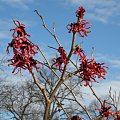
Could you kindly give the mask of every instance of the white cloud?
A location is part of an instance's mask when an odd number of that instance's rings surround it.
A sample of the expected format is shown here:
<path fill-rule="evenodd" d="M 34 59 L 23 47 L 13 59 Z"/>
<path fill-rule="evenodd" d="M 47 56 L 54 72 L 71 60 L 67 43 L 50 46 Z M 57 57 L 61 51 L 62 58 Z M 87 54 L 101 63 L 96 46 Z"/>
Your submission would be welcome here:
<path fill-rule="evenodd" d="M 109 94 L 110 86 L 112 89 L 111 93 L 114 94 L 116 92 L 117 97 L 120 91 L 120 86 L 119 88 L 120 82 L 120 81 L 116 80 L 111 80 L 113 81 L 109 80 L 108 82 L 108 80 L 105 82 L 100 83 L 102 82 L 98 83 L 97 84 L 97 85 L 93 83 L 93 89 L 98 97 L 101 98 L 102 98 L 108 95 Z M 83 95 L 83 97 L 86 101 L 88 106 L 91 101 L 96 99 L 94 95 L 93 96 L 92 92 L 89 87 L 83 87 L 81 88 L 84 93 L 87 93 Z"/>
<path fill-rule="evenodd" d="M 116 68 L 120 68 L 120 59 L 116 59 L 112 60 L 109 60 L 109 61 L 112 65 L 112 66 Z"/>
<path fill-rule="evenodd" d="M 81 5 L 85 7 L 87 10 L 88 14 L 87 18 L 88 17 L 95 20 L 100 21 L 104 23 L 106 23 L 110 21 L 111 19 L 111 18 L 115 17 L 120 16 L 120 12 L 119 14 L 120 8 L 120 0 L 67 0 L 67 2 L 69 1 L 70 3 L 70 1 L 75 5 L 79 6 Z"/>
<path fill-rule="evenodd" d="M 11 23 L 13 22 L 10 23 L 10 21 L 6 19 L 1 19 L 0 22 L 0 46 L 2 50 L 3 46 L 6 46 L 7 45 L 6 41 L 7 42 L 8 39 L 10 42 L 11 37 L 11 34 L 10 29 L 12 25 Z"/>
<path fill-rule="evenodd" d="M 118 57 L 114 56 L 112 56 L 100 54 L 95 54 L 95 58 L 97 61 L 101 61 L 104 62 L 109 66 L 115 68 L 120 68 L 120 57 L 116 56 Z"/>
<path fill-rule="evenodd" d="M 108 94 L 108 92 L 111 86 L 113 92 L 114 91 L 119 92 L 120 90 L 120 86 L 119 88 L 120 82 L 119 80 L 111 80 L 113 81 L 109 80 L 106 80 L 106 82 L 100 83 L 98 84 L 100 84 L 98 87 L 98 85 L 94 88 L 97 94 L 98 93 L 100 96 Z"/>
<path fill-rule="evenodd" d="M 28 9 L 28 7 L 29 9 L 28 4 L 33 2 L 35 0 L 0 0 L 1 5 L 3 3 L 11 6 L 14 7 Z"/>

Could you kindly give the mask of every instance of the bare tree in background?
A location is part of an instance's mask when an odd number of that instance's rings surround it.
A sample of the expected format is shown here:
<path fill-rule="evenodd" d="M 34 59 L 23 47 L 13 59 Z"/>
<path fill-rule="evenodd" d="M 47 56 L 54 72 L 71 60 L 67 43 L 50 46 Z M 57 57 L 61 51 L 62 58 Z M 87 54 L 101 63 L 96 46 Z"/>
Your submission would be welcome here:
<path fill-rule="evenodd" d="M 36 90 L 33 83 L 26 82 L 24 85 L 5 85 L 5 84 L 1 86 L 0 91 L 0 110 L 4 112 L 2 113 L 8 113 L 8 114 L 10 117 L 11 120 L 11 116 L 16 120 L 39 120 L 40 117 L 42 112 L 41 113 L 42 109 L 42 96 L 37 89 Z"/>
<path fill-rule="evenodd" d="M 4 112 L 2 113 L 7 113 L 10 119 L 13 118 L 17 120 L 39 120 L 43 118 L 45 106 L 44 101 L 45 103 L 43 96 L 39 90 L 32 81 L 28 80 L 25 80 L 27 81 L 17 85 L 5 84 L 1 84 L 0 91 L 0 110 Z M 74 109 L 74 107 L 70 107 L 69 104 L 68 100 L 73 96 L 70 95 L 70 91 L 69 91 L 65 88 L 67 87 L 61 86 L 56 96 L 57 100 L 55 99 L 54 98 L 52 105 L 51 103 L 49 114 L 49 118 L 52 120 L 56 120 L 60 117 L 61 119 L 65 117 L 65 110 L 64 112 L 65 108 L 67 112 L 68 108 L 69 110 Z M 49 92 L 47 93 L 52 94 L 50 93 L 53 87 L 55 87 L 56 77 L 53 73 L 47 70 L 42 70 L 44 71 L 41 71 L 45 78 L 41 77 L 38 73 L 37 77 L 38 79 L 41 83 L 44 83 L 44 79 L 51 81 L 51 87 L 46 84 L 45 89 Z M 71 87 L 78 97 L 82 98 L 83 97 L 79 95 L 80 90 L 79 87 L 78 80 L 72 80 L 75 82 L 71 82 L 71 80 L 69 80 L 65 83 L 70 87 Z M 63 108 L 61 110 L 61 104 Z M 64 113 L 60 115 L 61 114 L 59 112 Z M 66 104 L 67 101 L 67 105 Z M 12 116 L 14 117 L 11 117 Z"/>

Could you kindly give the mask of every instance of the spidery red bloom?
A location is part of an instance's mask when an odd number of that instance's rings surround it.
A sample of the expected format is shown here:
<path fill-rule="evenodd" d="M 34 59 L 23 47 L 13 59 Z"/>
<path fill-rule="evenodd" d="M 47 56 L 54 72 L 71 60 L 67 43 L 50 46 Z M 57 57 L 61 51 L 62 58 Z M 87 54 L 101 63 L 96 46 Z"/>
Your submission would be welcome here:
<path fill-rule="evenodd" d="M 113 114 L 114 120 L 120 120 L 120 111 L 116 111 L 118 112 L 113 112 Z"/>
<path fill-rule="evenodd" d="M 76 18 L 77 16 L 79 20 L 83 19 L 84 15 L 85 11 L 86 12 L 84 8 L 81 6 L 80 6 L 76 12 Z"/>
<path fill-rule="evenodd" d="M 103 104 L 101 108 L 97 108 L 95 109 L 100 111 L 100 115 L 102 115 L 104 117 L 112 116 L 114 113 L 115 112 L 110 111 L 111 107 L 110 105 L 108 106 L 106 106 L 106 99 L 105 101 L 104 99 Z"/>
<path fill-rule="evenodd" d="M 84 57 L 79 60 L 81 60 L 80 69 L 79 67 L 80 73 L 80 77 L 83 79 L 81 80 L 86 82 L 87 83 L 83 86 L 87 86 L 89 83 L 90 82 L 97 82 L 96 79 L 96 77 L 105 79 L 105 77 L 104 77 L 106 74 L 107 73 L 105 69 L 107 67 L 102 65 L 105 63 L 98 63 L 93 59 L 88 59 Z"/>
<path fill-rule="evenodd" d="M 90 31 L 88 30 L 90 29 L 92 25 L 88 22 L 84 20 L 79 21 L 81 22 L 74 23 L 76 22 L 66 25 L 68 26 L 66 26 L 69 31 L 70 34 L 72 32 L 75 33 L 73 34 L 78 33 L 80 37 L 82 37 L 87 36 Z"/>
<path fill-rule="evenodd" d="M 21 75 L 21 71 L 22 69 L 26 70 L 26 69 L 30 71 L 31 72 L 32 71 L 32 67 L 34 67 L 38 73 L 39 67 L 38 68 L 37 64 L 41 64 L 43 68 L 43 63 L 40 62 L 32 58 L 34 57 L 30 56 L 29 57 L 24 55 L 19 52 L 15 50 L 14 53 L 14 57 L 11 59 L 7 61 L 9 62 L 8 66 L 12 65 L 13 67 L 14 65 L 14 68 L 12 72 L 13 73 L 17 74 L 19 71 Z M 18 72 L 15 73 L 15 72 L 18 68 Z"/>
<path fill-rule="evenodd" d="M 24 58 L 21 53 L 20 53 L 16 51 L 16 54 L 13 55 L 15 56 L 11 59 L 7 61 L 11 63 L 8 64 L 8 66 L 13 65 L 14 67 L 13 71 L 11 72 L 14 73 L 15 72 L 18 67 L 18 72 L 16 74 L 20 71 L 21 74 L 21 69 L 27 70 L 26 69 L 28 68 L 25 66 L 25 62 Z"/>
<path fill-rule="evenodd" d="M 120 120 L 120 116 L 117 115 L 114 119 L 115 120 Z"/>
<path fill-rule="evenodd" d="M 25 28 L 25 25 L 20 23 L 19 21 L 15 20 L 13 21 L 14 23 L 17 27 L 14 29 L 10 29 L 14 31 L 12 35 L 13 38 L 11 42 L 9 43 L 8 44 L 6 52 L 9 53 L 9 47 L 13 48 L 14 57 L 13 58 L 9 60 L 7 60 L 11 63 L 7 65 L 13 65 L 14 67 L 13 74 L 16 70 L 17 68 L 18 70 L 17 74 L 20 71 L 21 74 L 21 69 L 28 70 L 31 72 L 33 67 L 35 68 L 38 73 L 39 66 L 38 68 L 37 64 L 41 64 L 42 66 L 44 65 L 40 62 L 36 60 L 32 57 L 32 55 L 36 55 L 38 53 L 37 50 L 39 49 L 37 45 L 34 44 L 27 39 L 27 35 L 29 37 L 31 36 L 27 34 L 24 28 Z"/>
<path fill-rule="evenodd" d="M 14 39 L 11 39 L 13 40 L 9 43 L 8 44 L 6 51 L 8 55 L 9 53 L 9 47 L 17 48 L 18 41 Z"/>
<path fill-rule="evenodd" d="M 30 37 L 30 35 L 26 33 L 25 29 L 25 25 L 20 23 L 18 20 L 13 20 L 13 21 L 16 26 L 16 28 L 12 29 L 10 29 L 10 31 L 14 31 L 12 35 L 14 39 L 17 38 L 20 40 L 20 38 L 24 38 L 23 39 L 27 36 Z"/>
<path fill-rule="evenodd" d="M 22 54 L 25 54 L 29 56 L 31 54 L 35 55 L 35 54 L 39 53 L 36 51 L 38 50 L 38 46 L 27 41 L 25 42 L 23 42 L 20 44 L 16 46 L 21 50 Z"/>
<path fill-rule="evenodd" d="M 67 56 L 65 55 L 67 55 L 63 47 L 60 47 L 59 46 L 58 51 L 60 54 L 60 56 L 64 59 L 66 59 Z"/>
<path fill-rule="evenodd" d="M 32 67 L 34 67 L 38 73 L 40 67 L 37 66 L 37 64 L 41 64 L 43 69 L 44 67 L 43 63 L 40 62 L 36 60 L 31 56 L 27 58 L 25 64 L 26 62 L 27 68 L 30 72 L 32 71 Z"/>
<path fill-rule="evenodd" d="M 83 49 L 81 49 L 83 48 L 78 45 L 76 45 L 74 50 L 73 53 L 74 54 L 75 54 L 79 55 L 80 59 L 84 60 L 86 57 L 86 55 Z"/>
<path fill-rule="evenodd" d="M 69 31 L 70 34 L 71 32 L 75 34 L 78 33 L 80 37 L 83 37 L 88 35 L 88 33 L 90 33 L 89 29 L 90 29 L 92 25 L 88 22 L 84 20 L 83 19 L 85 11 L 85 10 L 81 5 L 76 12 L 76 17 L 78 17 L 78 18 L 77 22 L 73 22 L 73 23 L 67 25 L 66 27 Z"/>
<path fill-rule="evenodd" d="M 84 80 L 85 84 L 84 86 L 88 86 L 90 81 L 90 83 L 94 82 L 98 82 L 96 80 L 96 78 L 101 78 L 105 79 L 105 77 L 104 77 L 107 73 L 106 68 L 108 67 L 103 65 L 105 64 L 103 63 L 97 63 L 94 58 L 88 59 L 84 51 L 80 46 L 76 45 L 74 50 L 73 53 L 73 54 L 77 54 L 79 57 L 80 66 L 79 67 L 79 74 L 82 79 L 81 82 L 83 82 Z"/>
<path fill-rule="evenodd" d="M 52 64 L 52 68 L 55 64 L 57 68 L 61 71 L 62 71 L 62 64 L 64 64 L 64 65 L 68 63 L 66 63 L 67 55 L 64 49 L 62 48 L 64 47 L 60 47 L 57 49 L 60 54 L 60 57 L 58 57 L 54 59 L 53 60 L 54 63 Z"/>
<path fill-rule="evenodd" d="M 120 116 L 116 118 L 113 119 L 116 120 L 120 120 Z"/>

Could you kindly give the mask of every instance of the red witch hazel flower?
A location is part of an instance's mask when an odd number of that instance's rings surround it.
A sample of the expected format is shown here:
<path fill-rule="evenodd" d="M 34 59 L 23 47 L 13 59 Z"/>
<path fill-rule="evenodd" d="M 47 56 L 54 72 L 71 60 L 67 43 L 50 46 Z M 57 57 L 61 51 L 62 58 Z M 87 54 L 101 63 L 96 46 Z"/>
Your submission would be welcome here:
<path fill-rule="evenodd" d="M 67 119 L 70 120 L 84 120 L 78 116 L 74 116 L 70 118 Z"/>
<path fill-rule="evenodd" d="M 101 108 L 97 108 L 95 109 L 100 111 L 100 115 L 103 115 L 101 116 L 106 117 L 111 116 L 115 113 L 111 111 L 110 112 L 111 106 L 106 106 L 106 99 L 105 101 L 104 99 L 103 104 Z"/>
<path fill-rule="evenodd" d="M 120 120 L 120 116 L 119 116 L 115 118 L 113 119 L 115 120 Z"/>
<path fill-rule="evenodd" d="M 80 37 L 83 37 L 88 35 L 88 33 L 90 33 L 89 29 L 90 29 L 92 25 L 88 22 L 84 20 L 83 19 L 85 11 L 85 10 L 81 5 L 76 12 L 76 17 L 78 17 L 78 18 L 77 22 L 73 22 L 73 23 L 67 25 L 66 27 L 69 31 L 70 34 L 71 32 L 75 34 L 78 33 Z"/>
<path fill-rule="evenodd" d="M 6 52 L 9 53 L 9 47 L 12 47 L 13 49 L 14 56 L 13 59 L 7 60 L 11 63 L 7 65 L 13 65 L 15 67 L 13 71 L 13 74 L 16 70 L 17 68 L 18 70 L 17 74 L 20 71 L 21 74 L 21 69 L 28 70 L 31 72 L 33 67 L 35 68 L 38 73 L 39 66 L 38 68 L 37 65 L 38 64 L 42 64 L 42 66 L 44 65 L 40 62 L 34 59 L 33 59 L 32 55 L 36 55 L 38 52 L 36 51 L 40 48 L 38 46 L 34 44 L 30 41 L 27 39 L 27 35 L 28 37 L 31 36 L 27 34 L 24 28 L 25 28 L 25 25 L 20 23 L 19 21 L 15 20 L 13 21 L 14 23 L 17 27 L 14 29 L 10 29 L 14 31 L 12 35 L 13 38 L 11 42 L 9 43 L 8 44 Z"/>
<path fill-rule="evenodd" d="M 114 116 L 114 120 L 120 120 L 120 112 L 116 112 L 116 114 L 115 112 L 116 116 Z"/>
<path fill-rule="evenodd" d="M 40 67 L 37 66 L 37 64 L 41 64 L 43 69 L 44 67 L 43 63 L 42 63 L 37 60 L 36 60 L 31 56 L 27 58 L 26 57 L 26 62 L 25 62 L 27 66 L 27 68 L 31 73 L 32 71 L 32 67 L 34 67 L 38 73 Z"/>
<path fill-rule="evenodd" d="M 78 22 L 74 23 L 76 22 L 69 24 L 66 26 L 69 31 L 69 33 L 73 32 L 74 34 L 77 33 L 78 33 L 80 37 L 83 37 L 88 35 L 88 33 L 90 33 L 89 29 L 90 29 L 92 25 L 88 22 L 84 20 L 79 21 L 81 22 Z"/>
<path fill-rule="evenodd" d="M 80 76 L 82 79 L 81 83 L 83 81 L 84 81 L 87 83 L 83 86 L 87 86 L 89 83 L 90 82 L 97 82 L 96 79 L 96 77 L 105 79 L 105 77 L 104 77 L 106 74 L 107 73 L 105 69 L 107 67 L 102 65 L 105 63 L 98 63 L 93 59 L 88 59 L 84 57 L 85 58 L 81 58 L 81 62 L 79 70 L 80 72 Z"/>
<path fill-rule="evenodd" d="M 104 63 L 98 63 L 93 59 L 95 58 L 88 59 L 84 51 L 80 46 L 76 45 L 74 50 L 73 54 L 78 54 L 79 56 L 79 60 L 80 64 L 79 71 L 80 77 L 82 78 L 81 83 L 83 80 L 86 84 L 83 86 L 88 86 L 89 84 L 89 82 L 97 82 L 96 79 L 97 78 L 101 78 L 105 79 L 105 77 L 104 77 L 107 73 L 106 68 L 108 67 L 104 66 Z"/>
<path fill-rule="evenodd" d="M 76 12 L 76 18 L 77 16 L 79 20 L 83 19 L 85 11 L 85 10 L 81 5 Z"/>
<path fill-rule="evenodd" d="M 14 67 L 13 71 L 11 72 L 14 73 L 18 67 L 18 72 L 16 74 L 19 72 L 21 73 L 21 69 L 27 70 L 26 69 L 28 68 L 25 66 L 25 62 L 23 57 L 19 52 L 18 54 L 14 54 L 14 55 L 13 59 L 8 60 L 8 62 L 10 62 L 8 65 L 8 66 L 13 65 Z"/>
<path fill-rule="evenodd" d="M 13 72 L 11 72 L 16 74 L 17 74 L 19 71 L 21 75 L 21 71 L 22 69 L 26 70 L 26 69 L 30 71 L 31 72 L 32 71 L 32 67 L 34 67 L 38 73 L 39 67 L 38 68 L 37 64 L 41 64 L 43 68 L 43 63 L 40 62 L 32 58 L 34 57 L 30 56 L 28 57 L 27 55 L 27 57 L 19 52 L 17 50 L 15 54 L 14 52 L 14 56 L 13 59 L 8 60 L 8 62 L 10 62 L 8 65 L 8 66 L 13 65 L 14 67 Z M 18 72 L 16 73 L 15 72 L 18 68 Z"/>
<path fill-rule="evenodd" d="M 63 57 L 63 59 L 66 59 L 66 53 L 64 49 L 62 48 L 64 47 L 59 47 L 58 49 L 58 53 L 59 52 L 61 57 Z"/>
<path fill-rule="evenodd" d="M 14 31 L 12 35 L 14 39 L 15 37 L 16 39 L 16 37 L 20 39 L 21 37 L 24 38 L 25 38 L 25 36 L 31 37 L 30 36 L 30 35 L 26 33 L 25 29 L 25 25 L 20 23 L 18 20 L 13 20 L 14 23 L 17 27 L 13 29 L 9 30 L 12 31 Z M 17 35 L 15 35 L 16 32 Z"/>
<path fill-rule="evenodd" d="M 17 46 L 21 51 L 22 53 L 28 55 L 28 57 L 31 53 L 32 54 L 34 55 L 38 53 L 37 50 L 39 49 L 37 45 L 34 44 L 27 41 L 25 42 L 23 42 Z"/>
<path fill-rule="evenodd" d="M 78 45 L 76 45 L 74 49 L 73 54 L 78 54 L 79 56 L 82 60 L 86 58 L 86 55 L 83 49 L 81 49 L 83 48 Z"/>
<path fill-rule="evenodd" d="M 39 49 L 37 45 L 34 44 L 29 42 L 26 37 L 26 41 L 25 42 L 25 37 L 23 42 L 22 40 L 20 44 L 17 39 L 14 39 L 9 43 L 8 44 L 6 52 L 9 53 L 9 47 L 12 47 L 14 51 L 16 49 L 20 51 L 21 51 L 22 54 L 25 54 L 29 56 L 31 54 L 35 55 L 35 54 L 39 53 L 36 51 Z"/>
<path fill-rule="evenodd" d="M 9 43 L 8 44 L 6 51 L 8 55 L 9 53 L 9 47 L 17 48 L 18 42 L 16 39 L 11 39 L 13 40 Z"/>
<path fill-rule="evenodd" d="M 57 68 L 61 71 L 62 71 L 62 64 L 68 64 L 66 63 L 67 55 L 64 49 L 62 48 L 64 47 L 60 47 L 57 49 L 60 54 L 60 57 L 58 57 L 54 59 L 53 60 L 54 64 L 53 62 L 52 66 L 52 68 L 55 64 Z"/>

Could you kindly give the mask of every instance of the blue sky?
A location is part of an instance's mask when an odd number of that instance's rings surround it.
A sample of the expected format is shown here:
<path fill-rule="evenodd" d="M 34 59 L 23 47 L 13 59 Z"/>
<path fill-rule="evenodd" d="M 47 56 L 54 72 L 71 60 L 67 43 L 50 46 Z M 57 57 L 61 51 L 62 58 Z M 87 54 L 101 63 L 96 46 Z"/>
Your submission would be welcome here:
<path fill-rule="evenodd" d="M 120 84 L 120 46 L 119 48 L 120 42 L 120 6 L 120 0 L 64 0 L 0 0 L 0 12 L 1 10 L 0 19 L 0 48 L 1 52 L 0 57 L 6 56 L 5 49 L 7 45 L 7 43 L 11 41 L 11 34 L 12 34 L 9 30 L 14 27 L 12 20 L 20 20 L 21 22 L 26 24 L 26 28 L 27 32 L 31 35 L 31 41 L 32 41 L 40 46 L 48 57 L 49 59 L 55 52 L 51 52 L 51 53 L 47 51 L 51 49 L 47 48 L 48 44 L 57 48 L 58 47 L 54 40 L 43 28 L 41 24 L 41 20 L 39 18 L 34 12 L 36 8 L 44 18 L 46 23 L 49 27 L 51 30 L 54 22 L 56 26 L 56 33 L 61 43 L 63 43 L 64 48 L 68 51 L 70 47 L 71 46 L 67 46 L 70 45 L 72 34 L 69 34 L 67 28 L 66 30 L 66 25 L 72 22 L 76 21 L 75 14 L 76 9 L 81 5 L 86 9 L 85 19 L 91 23 L 92 25 L 91 33 L 87 37 L 83 38 L 77 37 L 77 43 L 80 44 L 82 40 L 83 41 L 84 41 L 83 47 L 90 56 L 92 49 L 93 46 L 95 49 L 95 58 L 99 61 L 105 62 L 109 67 L 108 71 L 107 80 L 103 80 L 100 84 L 95 86 L 96 92 L 98 92 L 101 96 L 103 93 L 103 91 L 108 91 L 110 85 L 115 90 L 119 91 L 120 90 L 119 86 Z M 11 67 L 11 71 L 7 71 L 7 74 L 11 75 L 12 69 Z M 12 76 L 15 80 L 17 77 Z M 8 67 L 4 68 L 8 69 Z"/>

